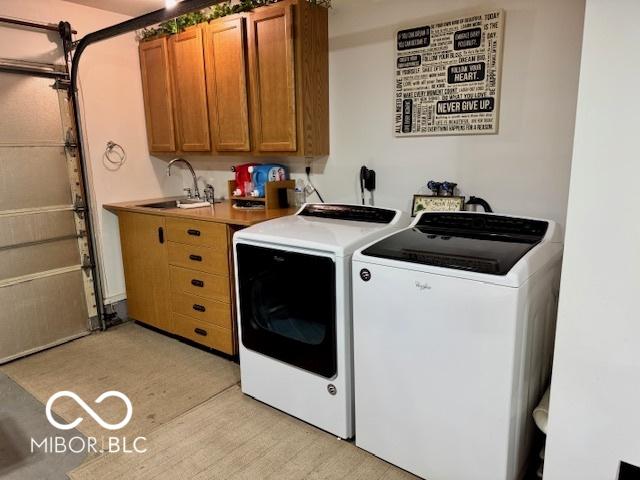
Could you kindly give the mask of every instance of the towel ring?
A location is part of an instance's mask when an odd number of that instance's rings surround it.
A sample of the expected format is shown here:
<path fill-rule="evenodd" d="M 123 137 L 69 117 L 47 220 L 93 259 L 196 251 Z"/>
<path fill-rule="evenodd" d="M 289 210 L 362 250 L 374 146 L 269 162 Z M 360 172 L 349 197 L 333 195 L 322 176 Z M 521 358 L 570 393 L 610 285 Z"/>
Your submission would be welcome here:
<path fill-rule="evenodd" d="M 106 147 L 104 154 L 104 158 L 111 164 L 118 168 L 124 164 L 126 160 L 126 152 L 122 146 L 112 141 L 108 141 Z"/>

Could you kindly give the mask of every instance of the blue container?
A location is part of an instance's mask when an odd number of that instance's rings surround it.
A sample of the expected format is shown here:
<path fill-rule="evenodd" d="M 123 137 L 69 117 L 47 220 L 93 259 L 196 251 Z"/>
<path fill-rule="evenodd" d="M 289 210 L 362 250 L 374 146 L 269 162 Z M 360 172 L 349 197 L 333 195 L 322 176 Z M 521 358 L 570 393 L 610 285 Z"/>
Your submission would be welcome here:
<path fill-rule="evenodd" d="M 266 193 L 266 183 L 272 181 L 288 180 L 288 176 L 287 167 L 280 164 L 261 164 L 250 167 L 252 181 L 254 190 L 252 192 L 252 196 L 259 197 L 265 197 Z"/>

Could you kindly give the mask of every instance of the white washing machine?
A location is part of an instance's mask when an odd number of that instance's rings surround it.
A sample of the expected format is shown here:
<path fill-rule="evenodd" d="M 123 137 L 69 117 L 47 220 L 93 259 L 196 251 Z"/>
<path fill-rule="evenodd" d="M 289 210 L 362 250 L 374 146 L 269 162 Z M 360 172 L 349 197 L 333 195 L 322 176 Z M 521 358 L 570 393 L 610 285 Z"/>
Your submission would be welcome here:
<path fill-rule="evenodd" d="M 534 426 L 530 415 L 549 378 L 554 336 L 562 251 L 560 230 L 550 221 L 476 213 L 454 213 L 424 213 L 410 226 L 354 253 L 353 262 L 354 360 L 356 415 L 356 445 L 386 460 L 428 480 L 516 480 L 524 471 Z"/>
<path fill-rule="evenodd" d="M 234 247 L 241 378 L 242 392 L 342 438 L 353 437 L 352 325 L 351 320 L 351 256 L 356 249 L 374 240 L 408 225 L 409 218 L 400 211 L 363 206 L 320 204 L 307 204 L 294 215 L 267 221 L 237 232 L 234 237 Z"/>

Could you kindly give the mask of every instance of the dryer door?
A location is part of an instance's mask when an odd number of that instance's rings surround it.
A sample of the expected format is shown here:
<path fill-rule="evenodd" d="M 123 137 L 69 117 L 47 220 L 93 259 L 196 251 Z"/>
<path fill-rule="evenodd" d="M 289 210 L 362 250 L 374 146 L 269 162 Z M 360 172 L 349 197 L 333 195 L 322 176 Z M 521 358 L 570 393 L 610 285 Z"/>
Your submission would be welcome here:
<path fill-rule="evenodd" d="M 239 305 L 241 329 L 241 341 L 246 348 L 328 378 L 334 377 L 337 369 L 336 352 L 336 292 L 335 263 L 330 257 L 306 254 L 243 244 L 237 244 L 237 270 L 239 289 Z"/>

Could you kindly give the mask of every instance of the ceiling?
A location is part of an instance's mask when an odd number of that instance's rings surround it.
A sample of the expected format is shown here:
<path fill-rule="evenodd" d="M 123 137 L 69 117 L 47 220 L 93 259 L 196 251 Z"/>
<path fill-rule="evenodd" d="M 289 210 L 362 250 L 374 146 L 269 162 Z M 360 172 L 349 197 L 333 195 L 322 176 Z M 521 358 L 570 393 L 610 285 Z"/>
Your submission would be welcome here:
<path fill-rule="evenodd" d="M 134 17 L 160 9 L 165 7 L 165 0 L 64 0 L 69 2 L 127 15 Z M 332 10 L 337 11 L 347 8 L 372 8 L 370 4 L 376 4 L 384 2 L 395 2 L 398 0 L 332 0 L 333 5 Z"/>
<path fill-rule="evenodd" d="M 160 9 L 165 7 L 165 0 L 63 0 L 69 2 L 79 4 L 95 8 L 127 15 L 134 17 Z M 332 0 L 332 11 L 340 11 L 346 8 L 372 8 L 371 3 L 376 4 L 384 2 L 394 2 L 398 0 Z"/>
<path fill-rule="evenodd" d="M 163 0 L 65 0 L 69 2 L 114 12 L 131 16 L 137 16 L 163 8 L 165 4 Z"/>
<path fill-rule="evenodd" d="M 101 10 L 105 10 L 135 17 L 164 8 L 165 0 L 63 0 L 67 2 L 75 3 L 89 7 L 97 8 Z M 376 4 L 384 2 L 395 2 L 398 0 L 332 0 L 332 8 L 330 12 L 342 11 L 346 9 L 373 8 L 371 4 Z"/>

